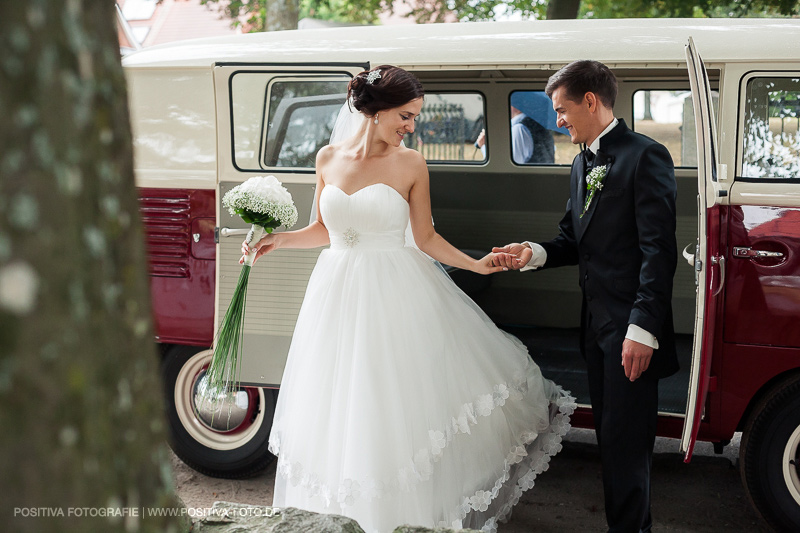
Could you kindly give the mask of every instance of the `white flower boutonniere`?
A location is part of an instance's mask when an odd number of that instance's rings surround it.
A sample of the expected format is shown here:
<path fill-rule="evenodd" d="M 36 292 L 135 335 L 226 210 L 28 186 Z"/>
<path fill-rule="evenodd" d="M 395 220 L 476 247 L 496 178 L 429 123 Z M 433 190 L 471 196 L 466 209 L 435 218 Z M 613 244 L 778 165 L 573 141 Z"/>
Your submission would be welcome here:
<path fill-rule="evenodd" d="M 580 217 L 582 218 L 585 214 L 590 206 L 596 191 L 602 189 L 603 185 L 603 181 L 606 175 L 608 165 L 602 165 L 592 169 L 586 179 L 586 183 L 587 191 L 585 203 Z"/>

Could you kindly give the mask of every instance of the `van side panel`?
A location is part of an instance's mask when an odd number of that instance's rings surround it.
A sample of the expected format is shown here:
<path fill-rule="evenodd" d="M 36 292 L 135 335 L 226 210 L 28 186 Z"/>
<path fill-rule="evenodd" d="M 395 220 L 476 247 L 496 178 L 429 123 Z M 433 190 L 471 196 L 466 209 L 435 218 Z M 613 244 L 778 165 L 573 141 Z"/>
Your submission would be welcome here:
<path fill-rule="evenodd" d="M 126 68 L 134 146 L 136 183 L 139 188 L 140 204 L 145 230 L 155 331 L 157 342 L 210 346 L 213 338 L 216 246 L 215 242 L 216 138 L 215 102 L 211 68 Z"/>
<path fill-rule="evenodd" d="M 140 187 L 159 187 L 189 189 L 214 189 L 216 185 L 216 133 L 215 102 L 211 68 L 193 69 L 130 69 L 126 72 L 129 89 L 129 102 L 134 145 L 136 183 Z"/>
<path fill-rule="evenodd" d="M 722 361 L 719 367 L 719 390 L 718 399 L 719 405 L 713 406 L 714 412 L 718 413 L 715 434 L 726 438 L 734 432 L 741 430 L 742 418 L 759 391 L 777 376 L 796 371 L 800 354 L 798 349 L 769 346 L 757 346 L 725 343 L 724 348 L 724 355 L 718 358 Z"/>
<path fill-rule="evenodd" d="M 800 347 L 800 329 L 797 324 L 800 301 L 800 258 L 796 251 L 800 249 L 800 209 L 774 206 L 743 205 L 732 206 L 729 229 L 731 247 L 724 326 L 724 341 L 730 343 L 779 346 L 788 347 Z M 774 257 L 748 257 L 744 254 L 758 251 L 782 255 Z"/>
<path fill-rule="evenodd" d="M 139 191 L 141 212 L 145 229 L 148 265 L 148 269 L 151 279 L 151 294 L 156 337 L 158 342 L 210 346 L 213 338 L 216 245 L 215 240 L 215 190 L 170 189 L 162 188 L 144 188 Z"/>

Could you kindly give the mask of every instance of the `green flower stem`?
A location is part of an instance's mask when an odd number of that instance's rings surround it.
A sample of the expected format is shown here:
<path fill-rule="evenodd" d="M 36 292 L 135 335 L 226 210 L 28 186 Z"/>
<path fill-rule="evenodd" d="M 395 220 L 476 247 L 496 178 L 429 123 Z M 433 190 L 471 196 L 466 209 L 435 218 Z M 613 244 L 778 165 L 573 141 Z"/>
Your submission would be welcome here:
<path fill-rule="evenodd" d="M 247 288 L 251 266 L 243 265 L 231 302 L 225 314 L 221 325 L 216 337 L 216 341 L 211 362 L 207 370 L 205 387 L 200 389 L 202 401 L 207 402 L 212 408 L 212 422 L 220 403 L 227 397 L 228 393 L 237 390 L 239 382 Z"/>

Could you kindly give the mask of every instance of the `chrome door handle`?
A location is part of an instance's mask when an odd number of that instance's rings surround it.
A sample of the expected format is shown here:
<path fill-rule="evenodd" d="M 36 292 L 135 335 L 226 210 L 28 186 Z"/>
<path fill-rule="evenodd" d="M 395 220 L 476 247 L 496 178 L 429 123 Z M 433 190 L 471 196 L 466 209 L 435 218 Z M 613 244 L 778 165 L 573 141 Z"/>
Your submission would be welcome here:
<path fill-rule="evenodd" d="M 696 247 L 696 243 L 691 243 L 683 249 L 682 256 L 687 262 L 690 266 L 695 266 L 695 253 L 689 253 L 689 247 Z"/>
<path fill-rule="evenodd" d="M 250 230 L 250 228 L 242 229 L 232 229 L 227 227 L 223 227 L 219 229 L 219 234 L 224 237 L 239 235 L 246 235 Z"/>
<path fill-rule="evenodd" d="M 784 256 L 784 254 L 780 252 L 767 251 L 759 250 L 754 250 L 749 247 L 733 247 L 733 256 L 741 258 L 766 258 L 770 257 L 775 258 L 779 258 Z"/>

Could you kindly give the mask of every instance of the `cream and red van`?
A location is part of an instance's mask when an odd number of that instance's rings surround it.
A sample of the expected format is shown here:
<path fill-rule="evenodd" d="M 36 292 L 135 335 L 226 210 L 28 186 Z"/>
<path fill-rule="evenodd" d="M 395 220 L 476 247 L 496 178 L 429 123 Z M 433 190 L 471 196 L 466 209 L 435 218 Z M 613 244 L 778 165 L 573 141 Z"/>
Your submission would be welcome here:
<path fill-rule="evenodd" d="M 135 144 L 135 168 L 146 229 L 157 340 L 163 350 L 163 365 L 173 449 L 186 463 L 207 474 L 231 478 L 251 474 L 268 464 L 267 438 L 289 343 L 308 278 L 320 250 L 282 250 L 263 259 L 251 274 L 244 345 L 243 387 L 229 396 L 230 421 L 197 409 L 193 397 L 210 357 L 215 327 L 237 280 L 239 251 L 244 225 L 219 207 L 226 190 L 254 175 L 275 174 L 290 190 L 304 221 L 309 217 L 314 190 L 314 155 L 326 142 L 350 77 L 371 65 L 394 64 L 416 73 L 426 88 L 425 106 L 415 133 L 405 144 L 421 151 L 429 162 L 434 218 L 438 232 L 461 249 L 483 251 L 510 241 L 548 239 L 554 236 L 568 196 L 570 163 L 577 150 L 555 124 L 544 89 L 548 76 L 572 59 L 593 58 L 610 65 L 620 81 L 616 112 L 634 130 L 665 143 L 676 163 L 678 224 L 676 237 L 686 259 L 675 274 L 674 305 L 681 372 L 661 382 L 659 434 L 680 439 L 688 462 L 696 439 L 713 442 L 719 451 L 737 431 L 743 432 L 740 466 L 746 488 L 759 511 L 778 530 L 800 529 L 800 133 L 800 20 L 673 20 L 651 19 L 517 22 L 351 28 L 279 32 L 190 41 L 150 48 L 125 57 Z M 545 374 L 572 390 L 584 406 L 574 418 L 579 425 L 591 427 L 588 389 L 578 345 L 580 297 L 576 268 L 564 268 L 536 273 L 504 273 L 482 278 L 454 270 L 452 276 L 500 326 L 522 339 Z M 513 104 L 535 122 L 546 153 L 519 163 L 511 155 L 510 108 Z M 481 129 L 487 131 L 485 152 L 473 145 Z"/>

